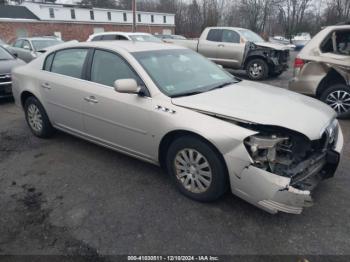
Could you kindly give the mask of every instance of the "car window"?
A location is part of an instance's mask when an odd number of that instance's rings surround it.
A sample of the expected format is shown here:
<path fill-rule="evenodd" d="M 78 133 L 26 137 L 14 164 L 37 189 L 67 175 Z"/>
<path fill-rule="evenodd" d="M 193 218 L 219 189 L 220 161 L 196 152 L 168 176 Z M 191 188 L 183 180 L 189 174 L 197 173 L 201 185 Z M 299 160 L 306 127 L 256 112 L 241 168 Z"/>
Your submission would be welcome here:
<path fill-rule="evenodd" d="M 211 29 L 208 34 L 207 37 L 207 39 L 208 41 L 221 42 L 222 38 L 222 34 L 223 30 L 217 29 Z"/>
<path fill-rule="evenodd" d="M 222 35 L 222 42 L 233 43 L 240 43 L 240 36 L 237 32 L 230 30 L 223 30 Z"/>
<path fill-rule="evenodd" d="M 102 37 L 104 36 L 100 35 L 98 36 L 93 37 L 91 41 L 98 41 L 102 40 Z"/>
<path fill-rule="evenodd" d="M 116 80 L 125 79 L 135 79 L 141 86 L 141 80 L 136 74 L 130 67 L 125 60 L 124 60 L 119 56 L 108 51 L 96 50 L 94 56 L 91 71 L 91 81 L 105 85 L 113 87 Z"/>
<path fill-rule="evenodd" d="M 177 49 L 172 50 L 162 50 L 138 52 L 133 53 L 134 56 L 163 93 L 171 97 L 177 96 L 181 94 L 196 92 L 205 92 L 216 86 L 226 83 L 236 81 L 234 77 L 226 71 L 220 68 L 215 64 L 192 50 L 182 49 L 177 50 Z"/>
<path fill-rule="evenodd" d="M 57 45 L 63 43 L 63 41 L 56 39 L 45 39 L 41 40 L 32 40 L 32 43 L 35 50 L 39 51 L 46 48 Z"/>
<path fill-rule="evenodd" d="M 44 63 L 43 70 L 48 71 L 52 70 L 51 69 L 51 66 L 53 61 L 54 55 L 54 53 L 53 53 L 48 56 L 47 57 Z"/>
<path fill-rule="evenodd" d="M 24 40 L 22 46 L 23 49 L 32 50 L 31 46 L 29 42 L 30 41 Z"/>
<path fill-rule="evenodd" d="M 111 40 L 116 40 L 116 35 L 104 35 L 102 38 L 102 40 L 106 41 Z"/>
<path fill-rule="evenodd" d="M 23 43 L 23 40 L 17 40 L 14 44 L 13 46 L 19 48 L 21 48 Z"/>
<path fill-rule="evenodd" d="M 121 35 L 117 35 L 116 38 L 116 40 L 130 40 L 126 37 Z"/>
<path fill-rule="evenodd" d="M 343 55 L 350 55 L 350 31 L 348 30 L 343 30 L 339 31 L 336 31 L 330 34 L 322 44 L 321 47 L 321 52 L 326 53 L 333 53 Z"/>
<path fill-rule="evenodd" d="M 82 78 L 83 69 L 85 60 L 88 52 L 88 49 L 66 49 L 68 50 L 57 51 L 52 64 L 51 70 L 52 72 L 60 74 L 77 78 Z"/>

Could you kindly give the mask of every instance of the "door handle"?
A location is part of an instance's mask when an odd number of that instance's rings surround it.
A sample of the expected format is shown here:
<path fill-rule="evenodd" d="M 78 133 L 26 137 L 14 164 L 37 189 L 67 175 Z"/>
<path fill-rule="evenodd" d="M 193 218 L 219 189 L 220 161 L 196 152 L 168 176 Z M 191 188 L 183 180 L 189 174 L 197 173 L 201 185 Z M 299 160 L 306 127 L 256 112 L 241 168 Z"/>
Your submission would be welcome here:
<path fill-rule="evenodd" d="M 43 83 L 41 84 L 42 88 L 50 90 L 51 88 L 49 83 Z"/>
<path fill-rule="evenodd" d="M 92 96 L 88 96 L 90 97 L 85 97 L 84 100 L 90 103 L 98 104 L 96 103 L 98 103 L 98 99 L 97 101 L 96 97 Z"/>
<path fill-rule="evenodd" d="M 225 45 L 221 44 L 219 44 L 218 47 L 225 47 Z"/>

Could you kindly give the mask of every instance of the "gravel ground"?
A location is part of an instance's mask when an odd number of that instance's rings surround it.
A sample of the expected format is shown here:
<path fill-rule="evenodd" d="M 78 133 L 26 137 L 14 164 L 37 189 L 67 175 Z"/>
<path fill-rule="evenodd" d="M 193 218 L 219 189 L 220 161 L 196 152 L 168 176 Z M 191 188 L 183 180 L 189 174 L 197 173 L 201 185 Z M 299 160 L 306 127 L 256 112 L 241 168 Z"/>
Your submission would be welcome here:
<path fill-rule="evenodd" d="M 44 254 L 87 255 L 94 261 L 106 261 L 105 255 L 126 254 L 173 254 L 252 255 L 256 254 L 275 255 L 350 255 L 350 196 L 349 191 L 350 185 L 349 170 L 350 147 L 349 140 L 350 126 L 349 121 L 341 121 L 346 141 L 344 155 L 335 177 L 320 184 L 314 195 L 315 205 L 307 209 L 300 215 L 290 215 L 286 214 L 270 215 L 228 193 L 221 199 L 213 203 L 205 204 L 194 202 L 181 195 L 172 185 L 168 176 L 159 168 L 59 132 L 51 140 L 42 140 L 32 136 L 24 121 L 23 112 L 10 101 L 1 101 L 0 109 L 0 254 Z M 286 87 L 291 70 L 287 74 L 268 82 L 279 86 Z"/>

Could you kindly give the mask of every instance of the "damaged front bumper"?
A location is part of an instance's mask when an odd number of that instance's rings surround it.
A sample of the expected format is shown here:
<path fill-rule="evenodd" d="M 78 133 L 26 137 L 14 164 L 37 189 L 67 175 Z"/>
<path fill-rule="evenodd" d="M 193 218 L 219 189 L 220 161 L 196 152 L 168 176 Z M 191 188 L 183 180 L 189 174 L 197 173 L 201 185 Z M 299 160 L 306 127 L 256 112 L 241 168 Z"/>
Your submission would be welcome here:
<path fill-rule="evenodd" d="M 343 145 L 343 136 L 341 130 L 339 130 L 338 139 L 336 144 L 333 149 L 303 163 L 298 166 L 299 170 L 299 175 L 292 177 L 285 177 L 274 174 L 259 168 L 252 165 L 246 166 L 239 172 L 237 168 L 230 165 L 230 163 L 237 162 L 237 159 L 233 159 L 231 154 L 226 155 L 225 159 L 228 166 L 232 193 L 260 208 L 270 213 L 274 214 L 278 212 L 283 212 L 295 214 L 300 214 L 304 207 L 310 207 L 313 203 L 312 196 L 312 191 L 320 181 L 329 178 L 333 176 L 338 166 Z"/>

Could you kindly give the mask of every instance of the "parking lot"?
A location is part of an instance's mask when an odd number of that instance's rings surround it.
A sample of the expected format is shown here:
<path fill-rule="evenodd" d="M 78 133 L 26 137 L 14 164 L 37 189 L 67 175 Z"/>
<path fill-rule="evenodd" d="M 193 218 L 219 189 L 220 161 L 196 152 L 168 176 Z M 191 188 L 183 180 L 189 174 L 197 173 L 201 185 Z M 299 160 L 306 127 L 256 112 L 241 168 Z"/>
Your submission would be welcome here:
<path fill-rule="evenodd" d="M 256 254 L 299 255 L 350 255 L 350 193 L 349 161 L 350 155 L 350 121 L 341 121 L 345 139 L 344 155 L 339 168 L 334 178 L 320 184 L 314 193 L 315 206 L 305 210 L 302 215 L 290 215 L 286 214 L 270 215 L 228 193 L 221 199 L 213 203 L 205 204 L 193 201 L 180 194 L 172 184 L 170 178 L 159 168 L 60 132 L 53 139 L 41 140 L 32 135 L 26 125 L 22 111 L 9 100 L 0 101 L 0 254 L 82 254 L 94 256 L 100 255 L 131 254 L 173 254 L 252 255 Z M 291 69 L 279 78 L 271 80 L 268 83 L 285 88 L 292 73 Z"/>

